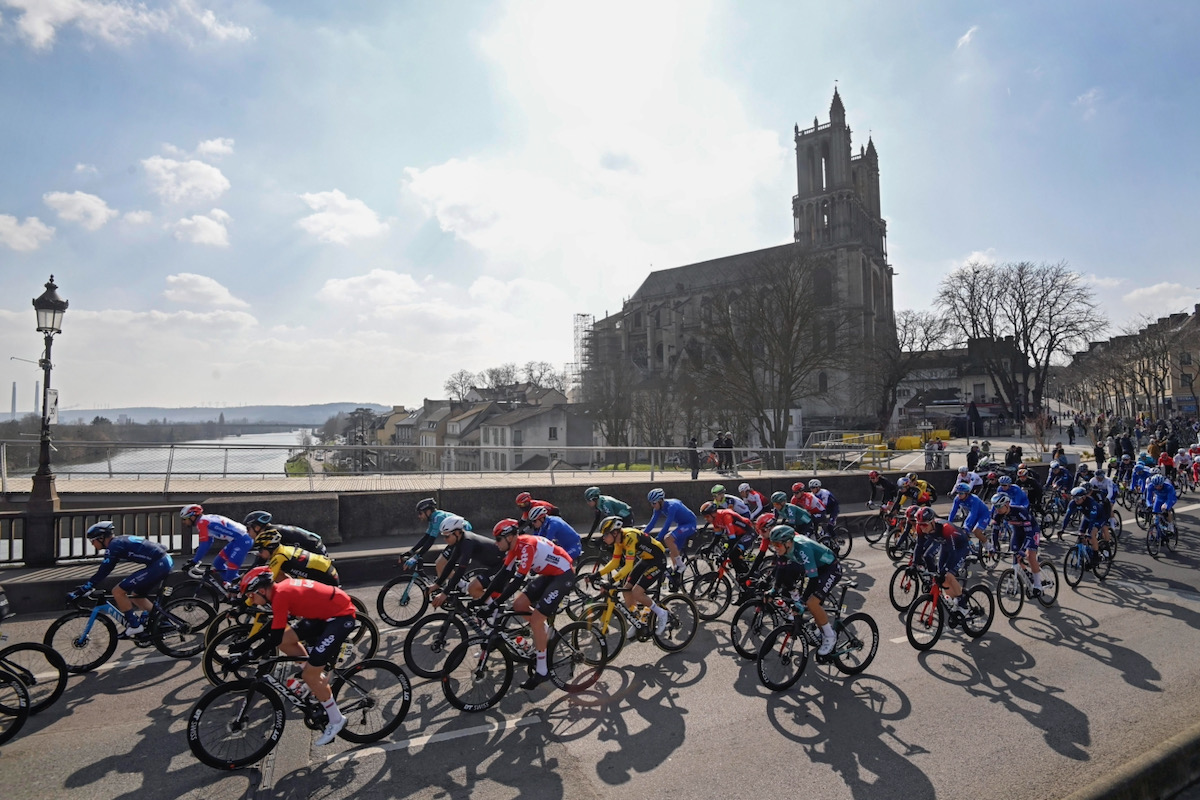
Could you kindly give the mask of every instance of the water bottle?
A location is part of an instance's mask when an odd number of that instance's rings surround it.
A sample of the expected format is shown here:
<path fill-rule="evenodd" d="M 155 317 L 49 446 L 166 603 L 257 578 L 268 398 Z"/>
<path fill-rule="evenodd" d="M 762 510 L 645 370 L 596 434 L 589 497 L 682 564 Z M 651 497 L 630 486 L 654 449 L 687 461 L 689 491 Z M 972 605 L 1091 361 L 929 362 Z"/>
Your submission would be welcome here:
<path fill-rule="evenodd" d="M 518 634 L 514 641 L 515 648 L 522 656 L 529 657 L 533 656 L 535 652 L 535 647 L 531 638 L 527 638 Z"/>
<path fill-rule="evenodd" d="M 309 694 L 310 690 L 307 684 L 298 676 L 294 676 L 286 680 L 286 686 L 289 691 L 299 699 L 304 699 Z"/>

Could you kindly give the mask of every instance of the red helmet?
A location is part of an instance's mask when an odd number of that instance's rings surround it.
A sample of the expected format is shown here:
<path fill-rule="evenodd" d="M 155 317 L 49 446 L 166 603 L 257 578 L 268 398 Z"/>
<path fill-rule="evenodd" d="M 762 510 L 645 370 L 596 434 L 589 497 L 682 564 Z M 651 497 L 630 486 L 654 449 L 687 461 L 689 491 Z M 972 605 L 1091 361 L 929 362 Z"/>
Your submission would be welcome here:
<path fill-rule="evenodd" d="M 916 514 L 919 509 L 919 506 L 910 506 L 905 512 L 905 516 L 908 521 L 912 522 L 916 520 Z"/>
<path fill-rule="evenodd" d="M 239 592 L 244 596 L 248 594 L 250 590 L 257 590 L 263 588 L 267 585 L 274 584 L 273 576 L 270 567 L 264 565 L 250 570 L 242 577 L 239 583 Z"/>
<path fill-rule="evenodd" d="M 493 529 L 493 534 L 494 538 L 498 539 L 506 535 L 517 532 L 519 528 L 519 524 L 517 520 L 511 518 L 507 518 L 497 522 Z"/>
<path fill-rule="evenodd" d="M 756 520 L 755 525 L 756 530 L 759 534 L 764 536 L 768 534 L 770 529 L 774 524 L 776 518 L 774 514 L 769 513 L 761 516 Z"/>
<path fill-rule="evenodd" d="M 919 523 L 930 523 L 934 521 L 936 517 L 936 515 L 933 509 L 928 507 L 923 507 L 916 510 L 915 521 Z"/>
<path fill-rule="evenodd" d="M 879 478 L 880 474 L 877 470 L 872 470 L 868 474 L 869 479 Z"/>
<path fill-rule="evenodd" d="M 531 504 L 533 499 L 531 494 L 528 491 L 519 493 L 515 500 L 516 505 L 521 508 L 528 508 Z"/>
<path fill-rule="evenodd" d="M 996 472 L 989 472 L 986 477 L 987 480 L 992 481 L 997 481 L 998 477 Z"/>
<path fill-rule="evenodd" d="M 1017 478 L 1024 478 L 1028 476 L 1028 469 L 1026 468 L 1022 467 L 1018 469 L 1017 474 Z"/>
<path fill-rule="evenodd" d="M 801 481 L 792 485 L 792 492 L 797 494 L 805 491 L 806 487 L 805 482 Z"/>

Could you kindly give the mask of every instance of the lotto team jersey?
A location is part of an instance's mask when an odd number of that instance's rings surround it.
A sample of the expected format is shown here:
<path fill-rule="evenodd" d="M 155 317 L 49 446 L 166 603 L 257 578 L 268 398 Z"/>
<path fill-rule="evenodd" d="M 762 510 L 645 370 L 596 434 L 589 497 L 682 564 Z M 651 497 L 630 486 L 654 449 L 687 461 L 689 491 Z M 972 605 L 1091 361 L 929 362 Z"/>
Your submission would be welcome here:
<path fill-rule="evenodd" d="M 534 574 L 547 575 L 559 575 L 572 570 L 572 561 L 566 551 L 543 537 L 531 535 L 519 535 L 506 555 L 505 568 L 513 568 L 522 575 Z"/>
<path fill-rule="evenodd" d="M 355 610 L 349 596 L 339 588 L 304 579 L 288 579 L 276 583 L 271 605 L 273 614 L 272 629 L 282 629 L 288 626 L 289 616 L 304 619 L 327 620 L 336 617 L 355 616 Z"/>

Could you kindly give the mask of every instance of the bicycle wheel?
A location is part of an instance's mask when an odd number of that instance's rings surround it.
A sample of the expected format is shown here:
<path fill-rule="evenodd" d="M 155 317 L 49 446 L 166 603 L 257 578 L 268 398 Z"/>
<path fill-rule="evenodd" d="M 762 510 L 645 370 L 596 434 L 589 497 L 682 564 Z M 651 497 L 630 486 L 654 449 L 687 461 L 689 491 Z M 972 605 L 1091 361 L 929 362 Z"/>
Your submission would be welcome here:
<path fill-rule="evenodd" d="M 557 687 L 570 693 L 576 693 L 588 689 L 598 681 L 608 660 L 607 648 L 605 639 L 596 627 L 585 622 L 572 622 L 562 628 L 550 644 L 547 655 L 549 676 Z"/>
<path fill-rule="evenodd" d="M 842 673 L 849 675 L 859 674 L 871 664 L 877 652 L 879 641 L 878 625 L 871 616 L 860 612 L 844 617 L 837 625 L 837 639 L 834 650 L 831 654 L 835 665 Z"/>
<path fill-rule="evenodd" d="M 1092 570 L 1098 580 L 1105 580 L 1111 569 L 1113 561 L 1115 560 L 1115 539 L 1112 541 L 1107 541 L 1100 539 L 1098 543 L 1099 553 L 1099 558 Z"/>
<path fill-rule="evenodd" d="M 756 598 L 747 601 L 739 606 L 733 617 L 730 634 L 733 647 L 740 657 L 755 660 L 767 633 L 786 622 L 783 612 L 771 602 L 763 598 Z"/>
<path fill-rule="evenodd" d="M 985 634 L 994 620 L 995 604 L 991 590 L 987 586 L 978 585 L 966 590 L 960 602 L 966 611 L 962 625 L 964 633 L 971 638 L 978 638 Z"/>
<path fill-rule="evenodd" d="M 717 618 L 727 610 L 732 600 L 733 586 L 728 576 L 717 571 L 699 576 L 694 580 L 688 588 L 688 593 L 695 603 L 699 617 L 707 622 Z"/>
<path fill-rule="evenodd" d="M 1063 576 L 1068 585 L 1074 588 L 1078 586 L 1085 571 L 1085 561 L 1080 552 L 1079 545 L 1069 548 L 1064 557 L 1063 566 Z"/>
<path fill-rule="evenodd" d="M 377 624 L 369 616 L 356 616 L 355 627 L 347 638 L 341 659 L 337 663 L 338 667 L 345 668 L 355 663 L 373 659 L 378 651 L 380 636 Z"/>
<path fill-rule="evenodd" d="M 5 743 L 16 735 L 24 725 L 30 713 L 30 701 L 28 689 L 18 677 L 7 671 L 0 669 L 0 744 Z"/>
<path fill-rule="evenodd" d="M 941 604 L 935 600 L 932 594 L 921 594 L 913 603 L 907 613 L 905 623 L 908 641 L 916 650 L 923 651 L 932 648 L 942 633 L 945 623 L 945 612 Z"/>
<path fill-rule="evenodd" d="M 277 744 L 285 726 L 285 707 L 283 699 L 267 685 L 255 679 L 236 681 L 213 687 L 200 697 L 188 715 L 187 737 L 190 750 L 201 762 L 218 769 L 238 769 L 254 764 L 266 756 Z"/>
<path fill-rule="evenodd" d="M 393 578 L 383 585 L 377 597 L 376 608 L 382 620 L 395 627 L 403 627 L 413 622 L 425 613 L 428 603 L 427 581 L 422 576 L 405 573 Z"/>
<path fill-rule="evenodd" d="M 473 713 L 487 710 L 500 701 L 511 684 L 514 671 L 512 656 L 502 647 L 487 647 L 487 637 L 473 637 L 456 647 L 450 654 L 441 677 L 442 690 L 448 702 L 458 710 Z"/>
<path fill-rule="evenodd" d="M 889 598 L 896 611 L 905 612 L 911 607 L 913 601 L 921 592 L 921 583 L 911 567 L 901 566 L 895 570 L 890 581 L 889 590 Z"/>
<path fill-rule="evenodd" d="M 577 577 L 573 588 L 560 604 L 560 609 L 573 620 L 580 620 L 583 609 L 589 605 L 602 599 L 603 595 L 603 590 L 594 585 L 588 576 L 596 576 L 600 567 L 609 561 L 598 556 L 586 556 L 575 562 L 575 570 Z"/>
<path fill-rule="evenodd" d="M 0 669 L 12 673 L 25 685 L 29 695 L 29 714 L 36 714 L 52 705 L 61 695 L 65 688 L 68 674 L 66 664 L 61 655 L 47 645 L 29 642 L 22 642 L 0 649 Z"/>
<path fill-rule="evenodd" d="M 1021 582 L 1013 568 L 1007 568 L 1000 576 L 997 582 L 995 599 L 1000 610 L 1005 616 L 1011 618 L 1016 616 L 1020 611 L 1024 602 L 1024 593 Z"/>
<path fill-rule="evenodd" d="M 175 598 L 161 606 L 161 612 L 152 612 L 152 621 L 150 627 L 151 640 L 159 651 L 166 655 L 176 658 L 191 657 L 201 652 L 205 645 L 205 635 L 208 627 L 216 616 L 214 609 L 203 601 L 192 598 Z"/>
<path fill-rule="evenodd" d="M 793 631 L 794 624 L 790 623 L 776 628 L 767 634 L 756 660 L 757 675 L 764 686 L 775 692 L 784 691 L 794 685 L 803 672 L 808 660 L 808 644 L 803 635 L 796 635 Z"/>
<path fill-rule="evenodd" d="M 627 622 L 618 610 L 614 608 L 607 624 L 603 624 L 603 617 L 607 609 L 607 602 L 601 602 L 590 605 L 586 608 L 581 616 L 581 620 L 594 626 L 600 631 L 605 640 L 607 654 L 610 661 L 616 658 L 623 648 L 627 638 Z"/>
<path fill-rule="evenodd" d="M 199 599 L 215 609 L 223 602 L 227 598 L 210 583 L 200 579 L 188 578 L 169 588 L 171 599 L 182 598 Z"/>
<path fill-rule="evenodd" d="M 205 648 L 212 641 L 215 636 L 225 629 L 238 625 L 252 624 L 254 613 L 248 606 L 234 606 L 218 612 L 211 622 L 205 632 Z"/>
<path fill-rule="evenodd" d="M 393 732 L 405 719 L 411 703 L 411 685 L 408 677 L 398 665 L 383 659 L 370 659 L 358 663 L 348 669 L 336 669 L 330 686 L 333 696 L 337 701 L 338 708 L 348 721 L 338 736 L 350 742 L 363 743 L 376 741 Z"/>
<path fill-rule="evenodd" d="M 1110 521 L 1110 525 L 1113 535 L 1115 536 L 1119 535 L 1123 528 L 1123 521 L 1120 512 L 1114 508 Z"/>
<path fill-rule="evenodd" d="M 229 649 L 230 645 L 243 641 L 250 636 L 251 625 L 237 625 L 223 630 L 214 637 L 205 648 L 201 662 L 204 675 L 211 685 L 217 686 L 234 681 L 251 679 L 254 675 L 254 666 L 246 665 L 233 670 L 228 667 L 228 659 L 232 654 Z"/>
<path fill-rule="evenodd" d="M 889 557 L 894 561 L 898 561 L 905 557 L 912 548 L 913 538 L 909 533 L 900 531 L 900 529 L 895 529 L 889 534 L 886 546 L 886 551 Z"/>
<path fill-rule="evenodd" d="M 1178 537 L 1177 528 L 1172 527 L 1170 528 L 1164 528 L 1164 534 L 1163 543 L 1168 551 L 1173 553 L 1177 549 Z"/>
<path fill-rule="evenodd" d="M 668 618 L 667 625 L 662 634 L 657 633 L 657 625 L 652 636 L 655 644 L 663 650 L 669 652 L 676 652 L 686 647 L 696 635 L 700 624 L 700 616 L 695 602 L 687 595 L 676 593 L 659 599 L 657 604 L 667 612 Z M 650 623 L 656 625 L 656 619 L 651 614 Z"/>
<path fill-rule="evenodd" d="M 1045 607 L 1052 606 L 1057 599 L 1059 578 L 1057 570 L 1053 563 L 1048 562 L 1044 564 L 1039 563 L 1041 574 L 1041 591 L 1037 598 L 1040 604 Z"/>
<path fill-rule="evenodd" d="M 877 515 L 870 520 L 864 528 L 864 537 L 867 542 L 871 544 L 879 542 L 887 532 L 887 525 L 883 516 Z"/>
<path fill-rule="evenodd" d="M 1151 515 L 1148 508 L 1144 506 L 1140 506 L 1134 513 L 1134 517 L 1136 525 L 1143 530 L 1148 530 L 1151 525 Z"/>
<path fill-rule="evenodd" d="M 64 659 L 68 673 L 82 673 L 91 671 L 109 659 L 115 651 L 117 644 L 117 631 L 115 623 L 104 613 L 97 615 L 94 623 L 89 626 L 90 610 L 77 610 L 57 619 L 50 625 L 43 639 L 43 643 L 57 651 Z"/>
<path fill-rule="evenodd" d="M 452 650 L 468 638 L 467 628 L 464 622 L 455 615 L 449 613 L 442 612 L 428 615 L 411 627 L 404 640 L 403 653 L 405 663 L 414 674 L 423 678 L 435 678 L 439 677 L 447 657 Z"/>
<path fill-rule="evenodd" d="M 1153 557 L 1157 557 L 1160 551 L 1161 539 L 1157 526 L 1152 526 L 1146 534 L 1146 547 L 1148 554 Z"/>
<path fill-rule="evenodd" d="M 848 557 L 853 547 L 853 539 L 851 534 L 846 526 L 838 525 L 832 532 L 831 538 L 834 545 L 834 549 L 835 553 L 839 559 L 844 559 Z"/>

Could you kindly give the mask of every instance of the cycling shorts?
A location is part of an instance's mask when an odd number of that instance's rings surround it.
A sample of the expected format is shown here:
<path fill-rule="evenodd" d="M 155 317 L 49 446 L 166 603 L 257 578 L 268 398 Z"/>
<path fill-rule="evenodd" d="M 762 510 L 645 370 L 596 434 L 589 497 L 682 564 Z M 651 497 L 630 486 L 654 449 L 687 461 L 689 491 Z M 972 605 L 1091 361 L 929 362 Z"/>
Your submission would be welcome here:
<path fill-rule="evenodd" d="M 355 616 L 342 616 L 326 620 L 304 619 L 295 624 L 294 629 L 298 637 L 309 646 L 307 663 L 312 666 L 320 666 L 333 665 L 340 654 L 342 644 L 355 628 L 356 620 Z"/>
<path fill-rule="evenodd" d="M 802 595 L 802 600 L 807 601 L 810 597 L 814 597 L 823 602 L 842 575 L 841 562 L 835 561 L 830 564 L 820 568 L 816 577 L 808 580 Z"/>
<path fill-rule="evenodd" d="M 236 573 L 248 552 L 253 548 L 253 542 L 248 540 L 243 542 L 235 541 L 230 541 L 220 552 L 214 562 L 213 568 L 227 580 L 231 580 L 237 577 Z M 221 568 L 218 563 L 222 559 L 228 564 L 229 568 Z M 225 576 L 232 573 L 232 577 Z"/>
<path fill-rule="evenodd" d="M 523 592 L 530 602 L 531 606 L 544 615 L 548 617 L 556 613 L 561 600 L 574 588 L 576 576 L 573 570 L 556 575 L 538 575 L 526 585 Z"/>
<path fill-rule="evenodd" d="M 130 575 L 117 584 L 130 595 L 147 596 L 170 574 L 173 564 L 170 554 L 163 557 Z"/>
<path fill-rule="evenodd" d="M 966 536 L 955 536 L 942 539 L 938 567 L 939 581 L 943 581 L 948 573 L 956 573 L 970 552 L 970 538 Z"/>
<path fill-rule="evenodd" d="M 627 579 L 629 584 L 639 586 L 646 590 L 650 590 L 659 579 L 665 564 L 663 559 L 642 559 L 635 565 Z"/>
<path fill-rule="evenodd" d="M 1010 548 L 1015 560 L 1017 556 L 1029 550 L 1035 551 L 1039 549 L 1040 539 L 1040 532 L 1023 526 L 1018 527 L 1014 526 Z"/>
<path fill-rule="evenodd" d="M 695 525 L 685 526 L 681 526 L 674 528 L 669 532 L 673 539 L 678 549 L 681 553 L 685 551 L 692 536 L 697 532 Z M 658 533 L 655 537 L 661 542 L 665 542 L 665 538 L 668 532 L 664 530 Z"/>

